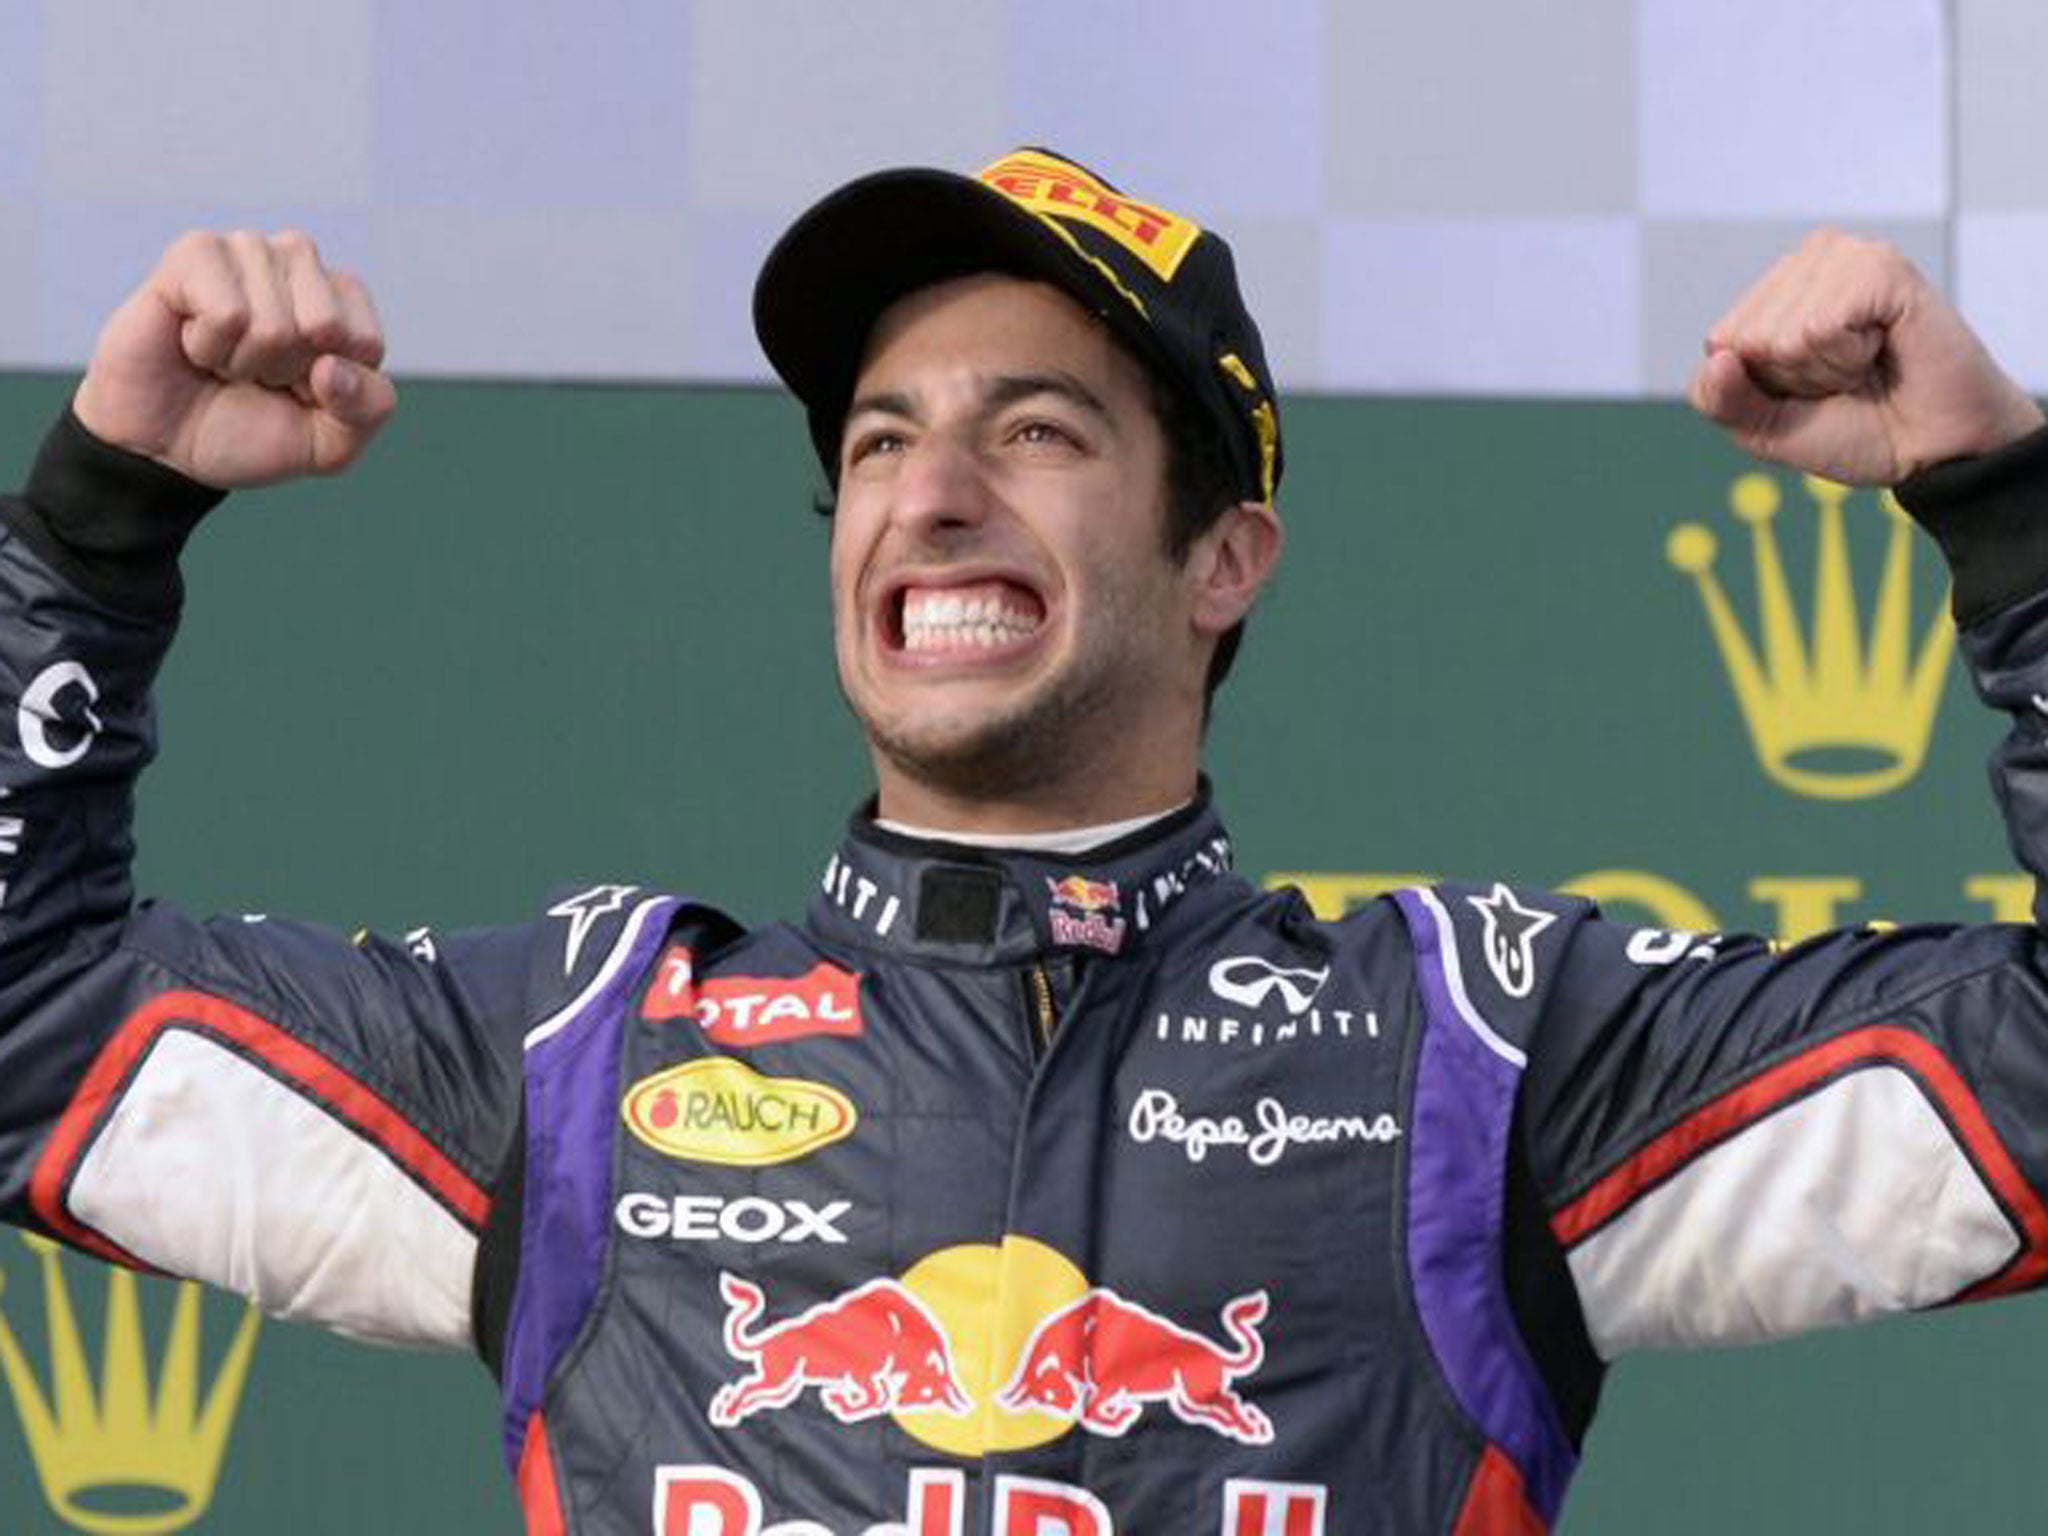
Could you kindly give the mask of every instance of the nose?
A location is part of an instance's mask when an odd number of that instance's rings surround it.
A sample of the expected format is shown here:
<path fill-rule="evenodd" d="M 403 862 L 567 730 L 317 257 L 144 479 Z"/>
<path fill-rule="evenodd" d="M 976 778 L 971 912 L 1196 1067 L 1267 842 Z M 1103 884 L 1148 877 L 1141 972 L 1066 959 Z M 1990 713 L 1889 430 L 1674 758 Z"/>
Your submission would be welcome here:
<path fill-rule="evenodd" d="M 991 489 L 979 459 L 971 446 L 942 431 L 923 432 L 906 451 L 895 480 L 892 517 L 906 532 L 921 538 L 977 528 L 987 520 L 991 505 Z"/>

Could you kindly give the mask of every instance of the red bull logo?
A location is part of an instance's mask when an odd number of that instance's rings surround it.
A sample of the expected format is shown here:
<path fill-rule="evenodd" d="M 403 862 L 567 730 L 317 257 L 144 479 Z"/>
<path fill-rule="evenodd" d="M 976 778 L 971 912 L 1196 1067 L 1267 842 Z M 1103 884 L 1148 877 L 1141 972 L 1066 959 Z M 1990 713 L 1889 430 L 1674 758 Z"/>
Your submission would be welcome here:
<path fill-rule="evenodd" d="M 1118 1437 L 1128 1432 L 1148 1405 L 1161 1404 L 1184 1423 L 1208 1428 L 1242 1443 L 1266 1445 L 1274 1439 L 1270 1419 L 1238 1394 L 1232 1383 L 1261 1367 L 1265 1348 L 1257 1327 L 1268 1315 L 1268 1295 L 1262 1290 L 1235 1298 L 1222 1309 L 1221 1322 L 1232 1343 L 1223 1346 L 1105 1288 L 1096 1287 L 1045 1320 L 1033 1334 L 1013 1376 L 997 1396 L 998 1404 L 1013 1410 L 1033 1408 L 1067 1418 L 1096 1433 Z"/>
<path fill-rule="evenodd" d="M 730 1273 L 721 1275 L 720 1289 L 729 1309 L 723 1335 L 728 1352 L 751 1367 L 751 1374 L 720 1389 L 709 1413 L 714 1423 L 728 1428 L 763 1410 L 784 1408 L 814 1387 L 825 1409 L 847 1424 L 902 1410 L 924 1410 L 964 1416 L 972 1405 L 958 1382 L 946 1333 L 915 1295 L 894 1279 L 877 1279 L 777 1324 L 756 1328 L 767 1304 L 761 1287 Z"/>
<path fill-rule="evenodd" d="M 692 1465 L 658 1467 L 654 1503 L 656 1536 L 833 1536 L 824 1524 L 806 1519 L 764 1525 L 764 1502 L 760 1489 L 745 1475 L 719 1467 Z M 1117 1526 L 1106 1504 L 1087 1489 L 1048 1479 L 997 1474 L 991 1499 L 993 1536 L 1117 1536 Z M 1325 1536 L 1329 1491 L 1320 1485 L 1233 1478 L 1226 1480 L 1219 1536 Z M 866 1526 L 858 1536 L 965 1536 L 969 1497 L 963 1472 L 954 1469 L 916 1468 L 908 1472 L 904 1520 Z"/>
<path fill-rule="evenodd" d="M 1057 880 L 1047 879 L 1051 903 L 1048 915 L 1050 932 L 1055 944 L 1088 946 L 1111 954 L 1119 951 L 1127 927 L 1120 911 L 1120 894 L 1117 883 L 1094 881 L 1079 875 L 1069 875 Z"/>
<path fill-rule="evenodd" d="M 1215 1339 L 1104 1286 L 1094 1286 L 1056 1249 L 1012 1235 L 1000 1245 L 964 1245 L 930 1254 L 897 1278 L 876 1278 L 780 1323 L 762 1324 L 768 1303 L 759 1285 L 729 1273 L 721 1276 L 726 1348 L 748 1371 L 716 1392 L 709 1416 L 727 1428 L 767 1410 L 788 1408 L 808 1391 L 839 1421 L 852 1424 L 888 1413 L 914 1439 L 965 1458 L 1043 1444 L 1078 1429 L 1106 1436 L 1128 1435 L 1149 1408 L 1246 1445 L 1270 1444 L 1275 1427 L 1239 1388 L 1264 1363 L 1269 1296 L 1263 1289 L 1232 1298 L 1221 1307 Z"/>
<path fill-rule="evenodd" d="M 1119 905 L 1119 891 L 1115 882 L 1097 882 L 1078 875 L 1069 875 L 1056 881 L 1047 879 L 1053 901 L 1083 914 L 1115 911 Z"/>

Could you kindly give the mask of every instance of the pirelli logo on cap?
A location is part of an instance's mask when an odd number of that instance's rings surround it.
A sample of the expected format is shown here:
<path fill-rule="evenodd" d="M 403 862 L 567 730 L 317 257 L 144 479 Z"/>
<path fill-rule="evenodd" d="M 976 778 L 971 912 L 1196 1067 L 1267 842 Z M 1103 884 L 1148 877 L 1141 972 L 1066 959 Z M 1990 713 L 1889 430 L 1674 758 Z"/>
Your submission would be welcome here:
<path fill-rule="evenodd" d="M 1201 233 L 1200 227 L 1190 220 L 1119 194 L 1075 165 L 1046 154 L 1024 151 L 1006 157 L 980 171 L 979 179 L 1035 214 L 1086 224 L 1111 238 L 1167 283 L 1172 280 L 1180 264 Z"/>

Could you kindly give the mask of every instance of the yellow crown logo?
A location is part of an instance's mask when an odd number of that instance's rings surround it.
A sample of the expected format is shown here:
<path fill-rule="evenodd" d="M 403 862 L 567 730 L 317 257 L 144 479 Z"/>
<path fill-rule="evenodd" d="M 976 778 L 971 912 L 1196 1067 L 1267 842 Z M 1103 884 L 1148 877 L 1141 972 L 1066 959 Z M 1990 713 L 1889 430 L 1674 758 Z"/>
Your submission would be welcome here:
<path fill-rule="evenodd" d="M 4 1314 L 0 1311 L 0 1367 L 18 1409 L 46 1497 L 62 1520 L 95 1536 L 148 1536 L 181 1530 L 199 1517 L 209 1504 L 252 1356 L 259 1319 L 253 1307 L 245 1310 L 212 1385 L 201 1394 L 201 1288 L 190 1281 L 177 1286 L 159 1377 L 152 1395 L 136 1276 L 122 1269 L 109 1270 L 100 1379 L 95 1383 L 57 1246 L 46 1239 L 25 1235 L 23 1240 L 40 1258 L 52 1390 L 45 1393 Z"/>
<path fill-rule="evenodd" d="M 1713 570 L 1717 547 L 1713 533 L 1696 523 L 1673 530 L 1666 545 L 1670 563 L 1693 577 L 1759 759 L 1769 778 L 1798 793 L 1827 800 L 1877 796 L 1908 782 L 1923 764 L 1956 635 L 1944 604 L 1915 646 L 1912 630 L 1912 529 L 1908 517 L 1888 490 L 1879 500 L 1891 526 L 1868 637 L 1861 630 L 1843 514 L 1850 488 L 1818 477 L 1802 477 L 1819 515 L 1812 630 L 1803 634 L 1773 525 L 1783 499 L 1777 480 L 1758 472 L 1736 478 L 1729 497 L 1732 512 L 1752 530 L 1761 645 L 1752 646 Z"/>

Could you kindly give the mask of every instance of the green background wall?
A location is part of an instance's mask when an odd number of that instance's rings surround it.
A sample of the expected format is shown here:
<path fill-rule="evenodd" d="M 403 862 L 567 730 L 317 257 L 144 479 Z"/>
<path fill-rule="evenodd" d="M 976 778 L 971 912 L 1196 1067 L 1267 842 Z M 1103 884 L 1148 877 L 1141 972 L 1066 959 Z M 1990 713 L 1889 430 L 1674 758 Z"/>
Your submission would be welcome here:
<path fill-rule="evenodd" d="M 858 738 L 833 689 L 825 615 L 824 526 L 806 510 L 816 483 L 794 407 L 769 393 L 412 383 L 387 440 L 346 480 L 236 499 L 194 543 L 186 634 L 163 679 L 164 755 L 143 797 L 141 886 L 198 909 L 266 910 L 397 930 L 513 919 L 561 882 L 612 877 L 683 887 L 755 919 L 797 913 L 866 777 Z M 1953 676 L 1925 771 L 1896 793 L 1855 803 L 1800 799 L 1759 772 L 1692 586 L 1663 557 L 1670 529 L 1696 519 L 1715 528 L 1735 602 L 1753 607 L 1746 538 L 1726 510 L 1740 458 L 1675 406 L 1296 400 L 1288 405 L 1290 558 L 1219 708 L 1209 763 L 1248 871 L 1481 873 L 1550 884 L 1613 868 L 1659 875 L 1731 927 L 1782 928 L 1759 878 L 1853 879 L 1841 918 L 1984 916 L 1965 883 L 2011 869 L 1978 765 L 1997 732 Z M 1758 1350 L 1624 1363 L 1615 1374 L 1564 1529 L 1573 1533 L 2018 1531 L 2042 1526 L 2035 1408 L 2048 1367 L 2048 1313 L 2027 1300 Z M 469 1361 L 395 1355 L 272 1324 L 265 1328 L 217 1496 L 197 1530 L 236 1533 L 516 1530 L 485 1375 Z M 0 1532 L 50 1536 L 69 1531 L 43 1503 L 10 1405 L 0 1398 Z M 23 466 L 65 382 L 0 378 L 0 462 Z M 33 1260 L 0 1234 L 6 1317 L 37 1350 L 42 1334 Z M 1785 476 L 1790 563 L 1805 602 L 1811 519 L 1797 483 Z M 1878 516 L 1861 497 L 1853 523 L 1863 588 L 1875 578 Z M 1939 578 L 1922 558 L 1920 616 L 1939 603 Z M 89 1265 L 67 1262 L 81 1295 L 99 1290 Z"/>

